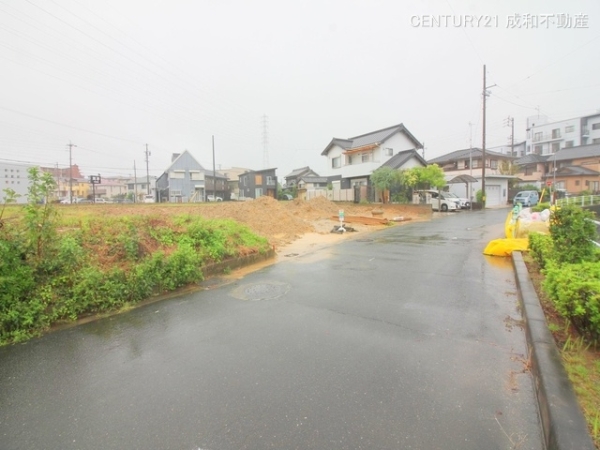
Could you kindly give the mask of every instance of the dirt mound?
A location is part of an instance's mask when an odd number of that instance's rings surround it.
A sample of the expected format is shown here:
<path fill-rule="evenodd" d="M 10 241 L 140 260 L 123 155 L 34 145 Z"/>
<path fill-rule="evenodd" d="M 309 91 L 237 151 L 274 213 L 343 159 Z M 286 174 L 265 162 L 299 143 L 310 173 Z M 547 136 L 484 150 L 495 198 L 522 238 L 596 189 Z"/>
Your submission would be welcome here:
<path fill-rule="evenodd" d="M 146 215 L 156 217 L 186 214 L 197 214 L 207 218 L 229 218 L 245 224 L 254 232 L 269 239 L 270 243 L 277 247 L 285 246 L 308 233 L 329 233 L 337 221 L 339 211 L 343 209 L 346 216 L 362 216 L 392 219 L 398 217 L 416 220 L 429 218 L 432 212 L 426 208 L 416 208 L 411 205 L 381 205 L 346 203 L 335 203 L 323 197 L 317 197 L 307 201 L 299 199 L 288 201 L 279 201 L 265 196 L 255 200 L 239 202 L 228 202 L 173 204 L 138 204 L 130 205 L 108 204 L 97 205 L 65 206 L 63 210 L 66 213 L 76 212 L 79 208 L 105 215 L 117 216 L 122 215 Z M 358 228 L 367 230 L 374 229 L 372 225 Z"/>

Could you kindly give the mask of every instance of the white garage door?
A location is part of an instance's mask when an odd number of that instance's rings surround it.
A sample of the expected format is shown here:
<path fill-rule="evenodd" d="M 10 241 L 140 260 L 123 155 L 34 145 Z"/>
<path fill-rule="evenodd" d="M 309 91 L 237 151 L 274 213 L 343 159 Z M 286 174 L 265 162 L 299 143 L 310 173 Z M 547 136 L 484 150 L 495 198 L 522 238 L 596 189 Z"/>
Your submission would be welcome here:
<path fill-rule="evenodd" d="M 486 206 L 496 206 L 501 204 L 501 189 L 499 185 L 486 185 Z"/>

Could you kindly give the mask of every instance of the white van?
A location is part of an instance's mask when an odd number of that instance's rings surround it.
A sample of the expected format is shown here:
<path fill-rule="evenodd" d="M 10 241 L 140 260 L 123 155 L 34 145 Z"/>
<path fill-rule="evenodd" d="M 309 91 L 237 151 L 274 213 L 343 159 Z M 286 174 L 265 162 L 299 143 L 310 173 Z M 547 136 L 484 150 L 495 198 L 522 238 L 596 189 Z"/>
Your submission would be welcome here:
<path fill-rule="evenodd" d="M 154 195 L 150 194 L 146 195 L 145 195 L 144 199 L 144 203 L 155 203 L 155 200 Z"/>
<path fill-rule="evenodd" d="M 419 195 L 420 200 L 418 201 L 421 203 L 426 203 L 431 205 L 433 210 L 445 212 L 450 211 L 456 211 L 460 209 L 460 207 L 457 200 L 453 198 L 448 198 L 445 196 L 446 192 L 439 192 L 436 190 L 421 190 L 417 191 L 414 191 L 414 193 Z M 439 197 L 441 193 L 441 199 Z"/>

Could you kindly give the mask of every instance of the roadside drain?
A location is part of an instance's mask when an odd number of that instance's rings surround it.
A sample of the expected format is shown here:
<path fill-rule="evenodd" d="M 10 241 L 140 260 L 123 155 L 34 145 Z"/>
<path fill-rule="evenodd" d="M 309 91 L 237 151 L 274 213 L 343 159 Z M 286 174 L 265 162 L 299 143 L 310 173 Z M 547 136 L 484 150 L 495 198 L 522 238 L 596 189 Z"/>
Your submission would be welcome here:
<path fill-rule="evenodd" d="M 242 285 L 233 290 L 230 295 L 238 299 L 246 301 L 251 301 L 270 300 L 278 298 L 286 294 L 289 289 L 289 284 L 280 282 L 269 282 L 265 283 L 258 283 Z"/>

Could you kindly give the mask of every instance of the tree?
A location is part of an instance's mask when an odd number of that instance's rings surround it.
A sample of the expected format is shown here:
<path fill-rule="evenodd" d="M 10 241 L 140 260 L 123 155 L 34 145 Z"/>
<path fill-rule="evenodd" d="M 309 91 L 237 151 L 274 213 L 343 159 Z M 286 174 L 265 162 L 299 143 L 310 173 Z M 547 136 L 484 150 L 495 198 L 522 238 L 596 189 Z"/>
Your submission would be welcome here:
<path fill-rule="evenodd" d="M 386 199 L 388 198 L 388 191 L 393 187 L 401 183 L 401 174 L 396 170 L 386 166 L 381 167 L 373 172 L 370 177 L 370 181 L 377 190 L 382 191 L 382 195 L 383 203 L 386 203 Z"/>
<path fill-rule="evenodd" d="M 500 174 L 513 176 L 517 174 L 520 168 L 512 162 L 514 161 L 506 160 L 501 160 L 498 167 Z M 512 189 L 518 180 L 512 179 L 508 179 L 508 187 Z"/>
<path fill-rule="evenodd" d="M 403 171 L 402 176 L 404 184 L 412 188 L 422 188 L 424 189 L 430 187 L 439 189 L 445 186 L 446 182 L 443 170 L 436 164 L 432 164 L 425 167 L 416 167 Z"/>

